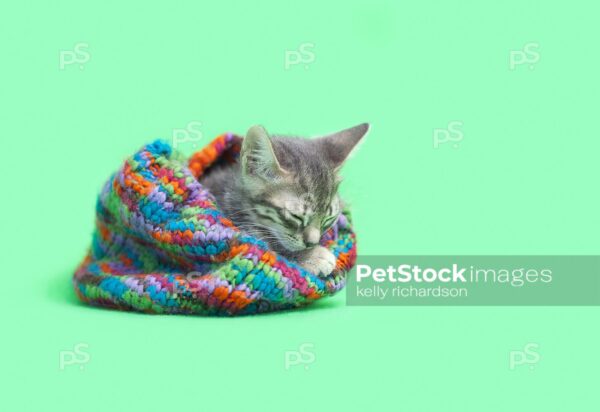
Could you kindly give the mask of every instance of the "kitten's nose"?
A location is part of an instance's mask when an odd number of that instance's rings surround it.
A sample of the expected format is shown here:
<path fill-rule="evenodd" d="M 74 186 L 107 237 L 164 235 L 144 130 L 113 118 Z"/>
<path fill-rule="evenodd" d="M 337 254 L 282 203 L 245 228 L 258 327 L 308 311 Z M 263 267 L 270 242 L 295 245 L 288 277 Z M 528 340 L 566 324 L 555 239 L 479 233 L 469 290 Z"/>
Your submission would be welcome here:
<path fill-rule="evenodd" d="M 317 228 L 308 226 L 304 231 L 303 235 L 304 241 L 307 246 L 314 246 L 318 244 L 319 244 L 320 236 L 320 232 Z"/>

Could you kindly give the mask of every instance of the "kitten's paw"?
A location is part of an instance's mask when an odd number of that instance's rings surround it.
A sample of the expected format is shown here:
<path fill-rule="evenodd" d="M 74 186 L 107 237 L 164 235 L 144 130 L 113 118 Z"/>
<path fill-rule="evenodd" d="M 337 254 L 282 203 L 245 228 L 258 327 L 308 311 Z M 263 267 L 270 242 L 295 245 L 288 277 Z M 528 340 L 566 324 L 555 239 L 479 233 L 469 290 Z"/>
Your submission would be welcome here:
<path fill-rule="evenodd" d="M 307 270 L 320 276 L 324 277 L 330 275 L 336 267 L 336 259 L 334 254 L 324 247 L 320 246 L 316 246 L 316 247 L 306 250 L 306 253 L 301 258 L 299 263 Z"/>

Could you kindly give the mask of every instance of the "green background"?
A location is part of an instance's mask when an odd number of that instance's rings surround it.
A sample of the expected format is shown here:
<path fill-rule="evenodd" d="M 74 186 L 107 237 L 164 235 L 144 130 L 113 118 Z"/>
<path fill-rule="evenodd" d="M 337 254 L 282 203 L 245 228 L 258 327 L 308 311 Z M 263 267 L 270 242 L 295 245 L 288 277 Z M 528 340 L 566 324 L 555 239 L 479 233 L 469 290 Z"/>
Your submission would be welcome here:
<path fill-rule="evenodd" d="M 535 307 L 346 307 L 343 293 L 301 311 L 233 319 L 150 316 L 89 308 L 76 303 L 69 278 L 90 243 L 96 197 L 104 181 L 126 156 L 155 137 L 168 137 L 192 121 L 202 122 L 203 144 L 224 130 L 242 133 L 257 122 L 274 132 L 316 136 L 368 120 L 374 127 L 345 170 L 344 196 L 352 204 L 360 254 L 599 254 L 598 180 L 599 8 L 596 2 L 504 1 L 335 2 L 311 1 L 281 4 L 273 2 L 130 2 L 105 1 L 92 4 L 61 2 L 5 2 L 0 5 L 2 178 L 2 233 L 0 249 L 3 270 L 1 362 L 2 410 L 25 410 L 284 410 L 529 411 L 598 410 L 599 308 Z M 462 122 L 463 138 L 456 149 L 449 143 L 433 149 L 432 132 L 454 121 Z M 75 364 L 60 370 L 59 353 L 81 342 L 89 345 L 90 360 L 81 371 Z M 509 368 L 509 352 L 538 343 L 540 360 L 532 367 Z M 509 69 L 509 55 L 529 43 L 538 43 L 539 62 Z M 285 368 L 285 353 L 307 343 L 313 345 L 314 363 Z M 285 53 L 312 42 L 315 61 L 284 69 Z M 60 51 L 71 50 L 78 43 L 88 43 L 90 60 L 59 68 Z"/>

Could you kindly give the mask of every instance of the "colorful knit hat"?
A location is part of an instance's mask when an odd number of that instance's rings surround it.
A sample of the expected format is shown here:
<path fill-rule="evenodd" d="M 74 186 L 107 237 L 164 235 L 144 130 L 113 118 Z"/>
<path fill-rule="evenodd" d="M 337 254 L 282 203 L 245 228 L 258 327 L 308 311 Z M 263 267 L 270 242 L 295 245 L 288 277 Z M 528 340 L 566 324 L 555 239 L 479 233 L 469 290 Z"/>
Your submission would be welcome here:
<path fill-rule="evenodd" d="M 81 300 L 91 305 L 153 313 L 215 315 L 233 315 L 252 314 L 299 307 L 339 291 L 345 286 L 345 274 L 353 266 L 356 256 L 355 235 L 351 229 L 348 212 L 344 211 L 336 223 L 321 239 L 321 244 L 333 252 L 338 261 L 333 273 L 323 278 L 308 272 L 295 263 L 269 250 L 266 243 L 241 231 L 217 208 L 213 197 L 197 180 L 205 171 L 215 164 L 237 161 L 242 138 L 225 133 L 187 160 L 163 141 L 156 141 L 147 145 L 128 159 L 119 171 L 109 179 L 99 197 L 96 210 L 96 228 L 90 250 L 76 271 L 73 279 L 76 292 Z"/>

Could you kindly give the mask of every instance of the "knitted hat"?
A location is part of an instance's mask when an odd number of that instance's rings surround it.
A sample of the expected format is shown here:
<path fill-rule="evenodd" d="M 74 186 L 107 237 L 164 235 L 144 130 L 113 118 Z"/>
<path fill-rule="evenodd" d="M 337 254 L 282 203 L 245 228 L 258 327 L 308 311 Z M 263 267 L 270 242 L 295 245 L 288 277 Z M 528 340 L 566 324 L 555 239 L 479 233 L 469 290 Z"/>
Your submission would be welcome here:
<path fill-rule="evenodd" d="M 353 266 L 356 256 L 355 235 L 351 229 L 348 212 L 344 211 L 336 223 L 321 239 L 321 245 L 329 249 L 338 259 L 333 273 L 326 277 L 319 277 L 269 249 L 265 242 L 241 231 L 217 208 L 214 198 L 197 180 L 211 166 L 224 162 L 235 162 L 239 154 L 241 137 L 225 133 L 187 159 L 164 142 L 156 141 L 147 145 L 125 161 L 121 169 L 108 180 L 98 198 L 96 210 L 96 226 L 90 250 L 76 271 L 73 280 L 77 295 L 82 301 L 91 305 L 153 313 L 217 315 L 243 315 L 299 307 L 339 291 L 345 286 L 345 273 Z"/>

